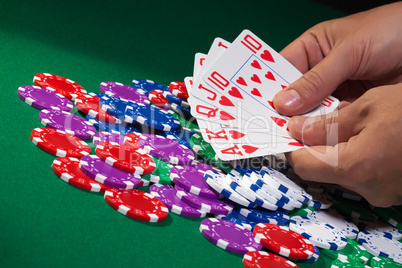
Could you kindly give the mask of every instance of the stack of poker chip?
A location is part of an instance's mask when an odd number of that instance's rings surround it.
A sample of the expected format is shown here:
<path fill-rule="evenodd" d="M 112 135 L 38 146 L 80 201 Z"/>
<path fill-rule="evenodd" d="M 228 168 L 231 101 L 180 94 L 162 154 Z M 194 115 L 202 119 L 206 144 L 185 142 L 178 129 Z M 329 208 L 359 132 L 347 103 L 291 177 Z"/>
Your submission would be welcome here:
<path fill-rule="evenodd" d="M 34 76 L 34 85 L 21 86 L 18 90 L 18 97 L 30 106 L 40 110 L 39 121 L 43 126 L 32 130 L 30 139 L 38 148 L 56 157 L 51 166 L 56 176 L 70 185 L 88 191 L 104 193 L 104 200 L 111 208 L 128 217 L 147 222 L 161 222 L 174 214 L 182 217 L 201 218 L 199 231 L 206 240 L 220 248 L 243 256 L 243 266 L 248 267 L 296 267 L 315 262 L 324 267 L 327 262 L 321 261 L 325 255 L 332 267 L 397 267 L 402 261 L 402 211 L 400 207 L 382 208 L 371 207 L 360 195 L 336 185 L 314 183 L 302 180 L 291 169 L 272 165 L 272 158 L 263 157 L 238 161 L 225 162 L 220 160 L 210 144 L 205 142 L 195 119 L 190 114 L 189 96 L 185 83 L 176 81 L 167 86 L 145 79 L 134 79 L 130 86 L 117 82 L 100 82 L 100 92 L 88 92 L 76 82 L 56 75 L 42 73 Z"/>

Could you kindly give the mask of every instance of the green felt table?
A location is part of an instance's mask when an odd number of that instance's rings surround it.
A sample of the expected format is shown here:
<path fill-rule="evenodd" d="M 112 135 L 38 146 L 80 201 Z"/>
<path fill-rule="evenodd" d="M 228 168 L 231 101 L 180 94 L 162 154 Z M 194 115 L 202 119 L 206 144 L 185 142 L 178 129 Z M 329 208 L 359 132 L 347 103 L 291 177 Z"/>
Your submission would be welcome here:
<path fill-rule="evenodd" d="M 312 1 L 289 0 L 271 1 L 83 1 L 72 0 L 67 1 L 38 0 L 34 1 L 1 1 L 0 12 L 0 79 L 1 123 L 0 250 L 0 267 L 242 267 L 242 256 L 227 252 L 208 242 L 199 232 L 200 219 L 184 218 L 171 213 L 164 222 L 157 224 L 143 223 L 121 215 L 104 202 L 103 194 L 87 192 L 66 184 L 51 171 L 51 164 L 55 157 L 40 150 L 29 140 L 31 130 L 42 125 L 38 120 L 39 111 L 27 105 L 17 97 L 17 88 L 22 85 L 30 85 L 35 74 L 45 72 L 61 75 L 78 82 L 89 92 L 99 92 L 99 84 L 103 81 L 116 81 L 128 84 L 135 78 L 150 79 L 167 85 L 172 81 L 181 81 L 192 73 L 194 54 L 198 52 L 206 53 L 214 38 L 219 36 L 231 42 L 244 29 L 250 29 L 275 49 L 280 50 L 310 27 L 321 21 L 346 15 L 341 12 Z M 330 261 L 323 257 L 317 263 L 300 267 L 327 267 Z"/>

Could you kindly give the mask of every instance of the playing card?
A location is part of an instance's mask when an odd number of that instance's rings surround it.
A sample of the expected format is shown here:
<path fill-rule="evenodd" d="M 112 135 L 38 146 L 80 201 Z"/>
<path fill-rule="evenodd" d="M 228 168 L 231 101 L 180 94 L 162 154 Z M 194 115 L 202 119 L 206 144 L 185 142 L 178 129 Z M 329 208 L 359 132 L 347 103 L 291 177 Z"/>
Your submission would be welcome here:
<path fill-rule="evenodd" d="M 193 72 L 193 78 L 196 79 L 201 69 L 204 65 L 204 63 L 206 59 L 207 55 L 203 53 L 196 53 L 195 56 Z"/>

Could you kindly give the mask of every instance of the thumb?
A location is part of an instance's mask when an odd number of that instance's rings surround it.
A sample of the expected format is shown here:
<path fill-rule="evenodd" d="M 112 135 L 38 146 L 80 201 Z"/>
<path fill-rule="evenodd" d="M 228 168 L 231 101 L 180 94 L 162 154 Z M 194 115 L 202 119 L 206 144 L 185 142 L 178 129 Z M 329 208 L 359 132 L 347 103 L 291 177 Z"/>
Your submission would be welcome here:
<path fill-rule="evenodd" d="M 360 132 L 364 127 L 364 119 L 361 117 L 363 113 L 356 112 L 360 109 L 353 103 L 340 110 L 324 115 L 314 117 L 296 116 L 292 117 L 288 125 L 289 130 L 294 138 L 308 145 L 326 145 L 333 146 L 339 143 L 348 141 L 352 137 L 360 133 Z"/>
<path fill-rule="evenodd" d="M 352 64 L 349 62 L 350 58 L 347 54 L 350 52 L 338 47 L 333 49 L 324 59 L 307 72 L 295 82 L 291 84 L 283 90 L 276 94 L 273 100 L 275 108 L 279 113 L 286 115 L 293 115 L 306 113 L 314 109 L 343 82 L 351 76 L 352 68 Z"/>

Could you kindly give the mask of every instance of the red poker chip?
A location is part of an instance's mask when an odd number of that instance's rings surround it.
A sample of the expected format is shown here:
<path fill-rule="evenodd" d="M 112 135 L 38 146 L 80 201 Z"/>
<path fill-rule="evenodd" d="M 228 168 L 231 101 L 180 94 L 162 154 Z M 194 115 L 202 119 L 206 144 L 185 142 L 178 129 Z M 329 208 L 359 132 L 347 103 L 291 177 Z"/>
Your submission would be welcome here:
<path fill-rule="evenodd" d="M 141 135 L 141 134 L 133 132 L 125 135 L 124 140 L 124 144 L 135 149 L 139 149 L 141 148 L 138 144 L 138 140 Z"/>
<path fill-rule="evenodd" d="M 83 87 L 77 83 L 71 80 L 57 75 L 46 73 L 39 73 L 34 76 L 33 81 L 35 85 L 45 88 L 54 90 L 58 93 L 66 97 L 71 100 L 76 100 L 77 96 L 82 95 L 87 93 Z"/>
<path fill-rule="evenodd" d="M 189 97 L 189 95 L 186 86 L 184 82 L 180 82 L 174 81 L 176 82 L 171 82 L 169 86 L 169 91 L 176 96 L 181 99 L 186 101 Z"/>
<path fill-rule="evenodd" d="M 124 171 L 141 175 L 144 174 L 150 174 L 156 167 L 156 165 L 152 158 L 144 150 L 140 149 L 135 149 L 129 146 L 113 142 L 102 142 L 97 145 L 95 152 L 98 157 L 110 165 Z"/>
<path fill-rule="evenodd" d="M 80 160 L 76 158 L 70 157 L 61 157 L 54 160 L 52 164 L 52 169 L 55 174 L 61 179 L 67 183 L 76 187 L 87 191 L 98 192 L 103 192 L 109 187 L 92 179 L 82 172 L 80 168 L 79 169 L 79 164 Z"/>
<path fill-rule="evenodd" d="M 282 256 L 294 259 L 302 260 L 306 260 L 312 257 L 315 251 L 314 245 L 304 237 L 298 233 L 291 230 L 285 226 L 281 226 L 274 224 L 260 223 L 255 226 L 253 233 L 257 241 L 270 250 Z"/>
<path fill-rule="evenodd" d="M 170 109 L 170 105 L 169 105 L 168 101 L 164 95 L 163 97 L 163 91 L 161 90 L 151 90 L 148 95 L 149 100 L 155 104 L 157 106 L 163 108 Z"/>
<path fill-rule="evenodd" d="M 118 124 L 122 123 L 122 121 L 110 115 L 100 108 L 99 103 L 100 98 L 95 96 L 87 95 L 79 95 L 75 100 L 75 105 L 79 111 L 101 121 L 113 123 Z"/>
<path fill-rule="evenodd" d="M 280 256 L 270 253 L 262 251 L 250 251 L 252 252 L 248 252 L 244 255 L 242 263 L 245 268 L 261 268 L 265 267 L 280 268 L 294 268 L 299 267 L 294 263 Z"/>
<path fill-rule="evenodd" d="M 160 222 L 166 219 L 169 212 L 168 208 L 160 201 L 157 198 L 150 194 L 137 189 L 125 190 L 121 190 L 114 188 L 108 188 L 105 192 L 104 197 L 105 201 L 115 210 L 124 215 L 131 218 L 146 222 Z"/>
<path fill-rule="evenodd" d="M 55 129 L 51 128 L 36 128 L 32 130 L 30 137 L 31 141 L 39 148 L 44 151 L 50 154 L 55 155 L 59 157 L 73 157 L 80 158 L 87 155 L 91 152 L 89 145 L 79 138 L 73 135 L 60 130 Z"/>

